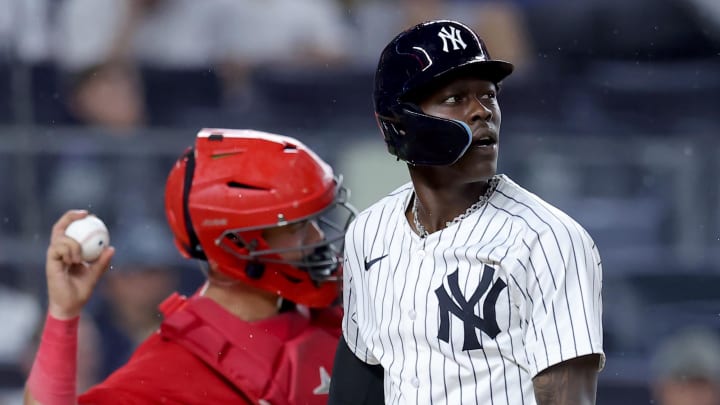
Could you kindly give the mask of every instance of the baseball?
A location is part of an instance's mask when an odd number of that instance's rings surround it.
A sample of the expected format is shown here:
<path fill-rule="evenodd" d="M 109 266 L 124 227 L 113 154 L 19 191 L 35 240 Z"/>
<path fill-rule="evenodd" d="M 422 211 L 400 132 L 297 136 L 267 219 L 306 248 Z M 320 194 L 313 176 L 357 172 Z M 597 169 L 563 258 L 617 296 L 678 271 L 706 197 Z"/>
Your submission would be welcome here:
<path fill-rule="evenodd" d="M 90 215 L 86 217 L 72 222 L 66 229 L 65 234 L 78 242 L 82 248 L 82 259 L 87 262 L 91 262 L 97 260 L 105 248 L 109 246 L 109 232 L 102 220 L 95 216 Z"/>

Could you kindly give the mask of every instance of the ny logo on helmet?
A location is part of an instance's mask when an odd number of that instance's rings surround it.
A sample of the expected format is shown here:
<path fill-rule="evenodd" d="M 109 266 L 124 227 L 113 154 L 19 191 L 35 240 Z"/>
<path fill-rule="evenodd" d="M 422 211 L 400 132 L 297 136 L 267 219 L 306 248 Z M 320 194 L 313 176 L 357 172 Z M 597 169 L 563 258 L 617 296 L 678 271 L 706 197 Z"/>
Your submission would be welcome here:
<path fill-rule="evenodd" d="M 435 290 L 440 306 L 440 325 L 438 333 L 439 339 L 449 343 L 450 321 L 450 314 L 454 315 L 463 323 L 464 337 L 462 350 L 482 349 L 482 345 L 478 340 L 475 330 L 478 329 L 494 340 L 500 331 L 497 321 L 495 307 L 500 293 L 507 285 L 502 279 L 492 280 L 495 272 L 493 267 L 485 265 L 481 279 L 479 284 L 469 299 L 465 298 L 459 285 L 458 270 L 447 277 L 450 295 L 442 285 Z M 485 299 L 482 306 L 482 318 L 475 314 L 475 308 L 485 294 Z"/>
<path fill-rule="evenodd" d="M 449 40 L 452 44 L 453 50 L 459 50 L 460 48 L 465 49 L 467 46 L 463 40 L 461 36 L 461 31 L 452 26 L 449 26 L 449 32 L 447 27 L 442 27 L 438 35 L 443 41 L 443 52 L 449 52 L 448 45 Z"/>

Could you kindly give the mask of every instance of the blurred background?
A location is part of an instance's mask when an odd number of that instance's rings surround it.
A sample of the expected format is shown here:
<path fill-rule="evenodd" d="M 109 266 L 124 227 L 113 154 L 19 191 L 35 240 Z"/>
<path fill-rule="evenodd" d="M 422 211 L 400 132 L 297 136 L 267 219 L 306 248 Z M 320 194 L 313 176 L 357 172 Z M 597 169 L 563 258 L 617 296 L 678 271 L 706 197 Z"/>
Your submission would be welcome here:
<path fill-rule="evenodd" d="M 500 97 L 503 116 L 499 170 L 577 219 L 593 235 L 603 258 L 606 367 L 599 377 L 598 404 L 720 404 L 720 263 L 720 12 L 720 1 L 711 0 L 0 0 L 0 331 L 0 403 L 20 404 L 20 394 L 45 314 L 44 258 L 52 222 L 68 208 L 86 208 L 101 217 L 111 230 L 111 243 L 118 248 L 114 265 L 88 306 L 81 328 L 81 389 L 107 376 L 160 321 L 156 306 L 172 289 L 191 294 L 203 279 L 199 270 L 179 258 L 165 224 L 163 201 L 164 179 L 174 161 L 202 127 L 251 128 L 298 137 L 334 166 L 352 190 L 352 201 L 360 210 L 408 179 L 404 165 L 388 156 L 373 117 L 371 94 L 374 69 L 382 47 L 400 30 L 428 18 L 456 18 L 478 30 L 495 58 L 514 62 L 517 71 L 505 82 Z"/>

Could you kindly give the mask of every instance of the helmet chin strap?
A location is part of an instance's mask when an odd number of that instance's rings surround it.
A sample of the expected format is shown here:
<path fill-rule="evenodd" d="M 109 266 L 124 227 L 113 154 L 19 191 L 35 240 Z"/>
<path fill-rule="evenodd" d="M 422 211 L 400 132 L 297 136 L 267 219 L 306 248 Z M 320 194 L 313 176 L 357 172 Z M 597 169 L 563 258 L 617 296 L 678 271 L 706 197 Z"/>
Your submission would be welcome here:
<path fill-rule="evenodd" d="M 206 277 L 206 281 L 203 286 L 201 291 L 201 295 L 205 295 L 205 293 L 210 284 L 221 287 L 231 287 L 242 282 L 240 281 L 223 275 L 221 271 L 214 269 L 213 270 L 208 262 L 207 269 L 202 263 L 198 263 L 201 271 Z"/>
<path fill-rule="evenodd" d="M 195 169 L 195 148 L 189 148 L 185 154 L 186 164 L 183 189 L 183 213 L 186 231 L 189 241 L 187 246 L 185 246 L 186 253 L 192 257 L 197 259 L 206 260 L 207 258 L 203 250 L 193 226 L 188 206 L 190 193 L 192 186 Z"/>
<path fill-rule="evenodd" d="M 199 292 L 199 296 L 206 296 L 208 289 L 212 286 L 223 288 L 230 288 L 241 285 L 246 285 L 250 289 L 256 289 L 260 291 L 268 292 L 268 291 L 247 285 L 240 280 L 238 280 L 225 276 L 217 270 L 210 269 L 208 272 L 203 271 L 208 277 Z M 279 310 L 282 306 L 284 302 L 284 298 L 277 294 L 276 307 Z"/>
<path fill-rule="evenodd" d="M 201 289 L 199 292 L 199 296 L 205 296 L 206 293 L 210 283 L 209 280 L 206 280 Z"/>
<path fill-rule="evenodd" d="M 199 296 L 205 296 L 207 291 L 211 284 L 221 287 L 231 287 L 242 283 L 242 281 L 229 278 L 223 279 L 218 279 L 215 275 L 215 271 L 206 269 L 200 263 L 200 268 L 202 272 L 206 275 L 207 279 L 203 285 L 198 293 Z M 276 304 L 276 308 L 279 312 L 285 302 L 283 297 L 277 294 Z"/>

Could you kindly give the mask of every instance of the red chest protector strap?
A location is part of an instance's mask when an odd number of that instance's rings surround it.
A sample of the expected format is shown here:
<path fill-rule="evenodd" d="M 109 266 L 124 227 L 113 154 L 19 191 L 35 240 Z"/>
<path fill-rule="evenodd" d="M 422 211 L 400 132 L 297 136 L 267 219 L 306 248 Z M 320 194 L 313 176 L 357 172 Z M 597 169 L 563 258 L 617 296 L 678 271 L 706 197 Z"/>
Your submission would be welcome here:
<path fill-rule="evenodd" d="M 196 296 L 188 299 L 175 294 L 159 306 L 166 318 L 161 326 L 160 337 L 176 342 L 220 374 L 251 401 L 257 403 L 262 400 L 274 405 L 289 404 L 326 405 L 335 351 L 339 338 L 342 312 L 338 307 L 311 311 L 310 316 L 304 316 L 297 312 L 287 312 L 257 323 L 244 322 L 228 312 L 208 298 Z"/>
<path fill-rule="evenodd" d="M 288 378 L 279 378 L 277 368 L 283 360 L 284 343 L 264 327 L 257 327 L 250 323 L 242 321 L 226 311 L 210 299 L 199 297 L 187 299 L 177 294 L 173 294 L 161 304 L 160 309 L 166 317 L 160 328 L 161 337 L 179 344 L 217 371 L 255 403 L 262 398 L 274 404 L 288 403 L 289 387 L 280 386 L 276 381 L 288 381 Z M 302 330 L 303 317 L 293 317 L 291 326 Z"/>

